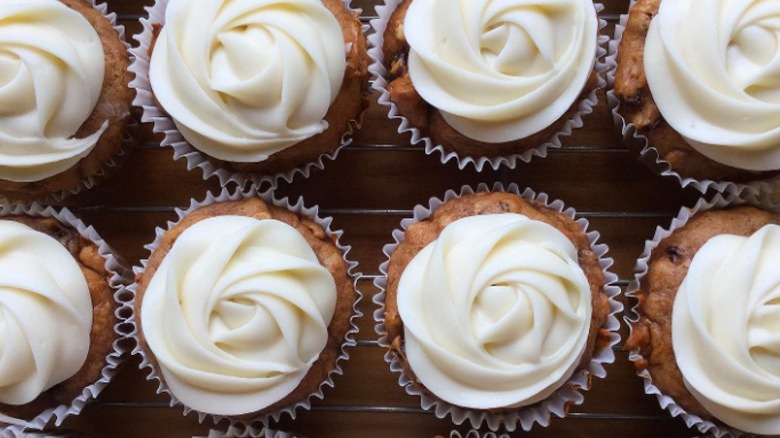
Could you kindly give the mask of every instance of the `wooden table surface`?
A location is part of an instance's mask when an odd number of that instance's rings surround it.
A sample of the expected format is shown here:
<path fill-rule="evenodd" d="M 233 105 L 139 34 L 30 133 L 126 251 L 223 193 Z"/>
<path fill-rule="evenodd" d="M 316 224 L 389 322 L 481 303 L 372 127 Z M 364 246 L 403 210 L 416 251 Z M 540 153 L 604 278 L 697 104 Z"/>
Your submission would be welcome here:
<path fill-rule="evenodd" d="M 303 198 L 307 205 L 319 204 L 321 214 L 334 216 L 334 227 L 344 230 L 343 242 L 353 246 L 352 255 L 364 275 L 357 284 L 364 297 L 359 306 L 365 316 L 359 319 L 359 345 L 351 350 L 342 375 L 335 378 L 335 388 L 326 388 L 324 400 L 315 400 L 311 411 L 300 411 L 296 420 L 287 419 L 272 427 L 307 437 L 428 437 L 469 430 L 421 409 L 418 398 L 406 394 L 397 383 L 397 377 L 383 360 L 384 350 L 376 345 L 371 297 L 377 292 L 372 283 L 383 257 L 381 247 L 391 240 L 390 233 L 416 204 L 467 184 L 513 182 L 560 199 L 586 217 L 608 246 L 622 289 L 631 276 L 634 262 L 658 225 L 667 226 L 680 207 L 693 205 L 700 194 L 650 172 L 622 145 L 613 125 L 602 89 L 595 112 L 584 119 L 585 126 L 563 141 L 564 147 L 516 168 L 478 173 L 471 168 L 459 170 L 455 163 L 441 164 L 438 156 L 427 156 L 421 147 L 410 145 L 409 136 L 397 134 L 397 123 L 386 118 L 386 109 L 372 102 L 362 129 L 354 135 L 354 143 L 343 150 L 336 161 L 326 162 L 325 170 L 315 170 L 308 179 L 297 177 L 292 183 L 281 183 L 277 194 Z M 175 218 L 174 207 L 186 207 L 191 198 L 203 199 L 207 191 L 221 189 L 215 179 L 204 181 L 199 170 L 188 171 L 183 160 L 174 161 L 171 148 L 161 148 L 149 126 L 141 126 L 135 133 L 136 144 L 121 170 L 97 187 L 64 201 L 83 220 L 92 225 L 116 251 L 135 265 L 148 253 L 142 246 L 154 239 L 154 229 Z M 586 392 L 584 405 L 574 406 L 566 419 L 553 418 L 549 427 L 534 426 L 527 436 L 564 436 L 669 437 L 693 435 L 680 419 L 673 419 L 659 407 L 655 398 L 645 394 L 625 351 L 616 350 L 616 362 L 607 368 L 608 378 L 595 380 L 591 390 Z M 78 416 L 68 419 L 62 427 L 97 437 L 186 437 L 206 434 L 213 424 L 199 424 L 196 415 L 183 416 L 182 408 L 168 407 L 168 396 L 156 395 L 156 383 L 146 381 L 136 358 L 130 357 L 107 389 Z M 118 13 L 130 36 L 140 32 L 139 18 L 144 15 L 143 6 L 152 0 L 108 0 L 110 10 Z M 620 13 L 626 12 L 629 0 L 607 0 L 602 16 L 610 23 L 604 33 L 610 35 Z M 363 8 L 365 21 L 373 17 L 376 0 L 361 0 L 352 4 Z"/>

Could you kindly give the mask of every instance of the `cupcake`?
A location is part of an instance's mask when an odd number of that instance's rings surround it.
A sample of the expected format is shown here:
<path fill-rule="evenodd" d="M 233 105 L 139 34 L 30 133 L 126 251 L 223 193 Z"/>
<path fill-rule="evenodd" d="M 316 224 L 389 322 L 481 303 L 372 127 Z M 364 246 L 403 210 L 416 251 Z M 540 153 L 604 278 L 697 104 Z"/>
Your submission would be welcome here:
<path fill-rule="evenodd" d="M 66 211 L 58 213 L 48 210 L 3 207 L 0 213 L 0 306 L 3 312 L 2 349 L 0 363 L 0 435 L 4 431 L 12 436 L 27 429 L 42 429 L 55 414 L 59 425 L 67 415 L 79 413 L 86 401 L 97 395 L 113 373 L 121 351 L 115 348 L 118 305 L 114 298 L 114 290 L 121 278 L 117 262 L 105 249 L 98 246 L 99 239 L 91 229 L 87 230 Z M 63 219 L 74 222 L 85 235 L 97 237 L 91 240 L 63 223 Z"/>
<path fill-rule="evenodd" d="M 190 167 L 201 166 L 206 177 L 216 174 L 223 184 L 237 173 L 247 177 L 278 174 L 296 169 L 307 174 L 312 165 L 322 166 L 322 156 L 335 157 L 337 150 L 349 142 L 345 139 L 351 131 L 350 123 L 359 118 L 368 105 L 364 95 L 368 80 L 366 44 L 358 15 L 339 0 L 289 0 L 266 3 L 232 2 L 221 0 L 160 0 L 151 9 L 144 33 L 137 37 L 141 43 L 133 69 L 138 76 L 134 84 L 140 91 L 136 103 L 144 107 L 144 121 L 154 121 L 156 131 L 167 134 L 163 144 L 175 146 L 177 157 L 186 154 Z"/>
<path fill-rule="evenodd" d="M 316 210 L 305 210 L 300 204 L 289 208 L 280 202 L 270 205 L 257 197 L 255 192 L 229 194 L 225 191 L 218 198 L 210 197 L 203 203 L 196 203 L 165 231 L 160 229 L 151 256 L 143 269 L 137 269 L 135 317 L 139 347 L 135 351 L 143 356 L 142 367 L 151 368 L 150 377 L 160 380 L 160 390 L 168 392 L 189 410 L 248 421 L 271 413 L 277 419 L 282 411 L 293 415 L 296 407 L 307 406 L 310 395 L 322 397 L 321 386 L 332 385 L 331 374 L 341 371 L 336 362 L 347 357 L 342 351 L 343 345 L 355 345 L 351 335 L 357 330 L 351 323 L 358 295 L 349 271 L 355 266 L 344 259 L 346 249 L 338 245 L 336 237 L 328 228 L 329 221 L 316 220 Z"/>
<path fill-rule="evenodd" d="M 723 0 L 715 1 L 685 0 L 679 1 L 637 0 L 616 30 L 616 63 L 612 104 L 627 141 L 637 138 L 649 163 L 667 173 L 672 172 L 683 180 L 744 182 L 762 179 L 775 175 L 780 167 L 780 85 L 772 59 L 779 54 L 774 35 L 778 28 L 775 17 L 780 11 L 780 5 L 775 2 L 751 1 L 736 2 Z"/>
<path fill-rule="evenodd" d="M 447 2 L 432 0 L 392 0 L 378 8 L 379 18 L 373 22 L 376 33 L 372 40 L 372 71 L 380 77 L 374 85 L 383 94 L 378 102 L 391 105 L 390 118 L 402 118 L 400 133 L 412 128 L 414 142 L 425 136 L 426 151 L 440 150 L 443 162 L 456 157 L 461 167 L 470 162 L 480 169 L 488 162 L 493 169 L 504 163 L 514 167 L 518 158 L 528 162 L 532 154 L 545 155 L 546 148 L 535 150 L 543 145 L 561 146 L 557 137 L 581 125 L 580 116 L 590 112 L 595 102 L 595 89 L 603 84 L 594 69 L 599 48 L 598 33 L 600 25 L 595 5 L 589 0 L 567 0 L 553 4 L 527 3 L 515 0 L 499 4 L 490 0 Z"/>
<path fill-rule="evenodd" d="M 407 226 L 400 243 L 385 248 L 390 260 L 382 267 L 387 276 L 377 285 L 386 291 L 381 297 L 383 307 L 378 314 L 381 343 L 389 348 L 390 367 L 402 373 L 401 383 L 410 394 L 421 394 L 425 409 L 437 404 L 436 414 L 450 414 L 458 425 L 467 418 L 475 428 L 486 420 L 493 431 L 503 424 L 511 432 L 519 421 L 527 431 L 535 421 L 546 425 L 551 412 L 563 417 L 569 405 L 583 402 L 577 389 L 590 387 L 589 374 L 604 376 L 602 364 L 614 360 L 610 346 L 619 339 L 613 331 L 618 325 L 612 313 L 620 309 L 620 304 L 609 299 L 620 291 L 608 284 L 616 278 L 604 270 L 612 261 L 601 258 L 607 248 L 594 244 L 595 236 L 586 234 L 582 225 L 572 219 L 573 211 L 562 212 L 560 201 L 548 207 L 545 197 L 501 191 L 472 193 L 467 189 L 459 196 L 448 192 L 448 198 L 432 212 L 417 207 L 414 222 Z"/>
<path fill-rule="evenodd" d="M 625 349 L 632 350 L 631 358 L 645 380 L 646 391 L 658 395 L 664 407 L 668 406 L 673 415 L 682 415 L 688 425 L 716 436 L 751 434 L 780 435 L 780 349 L 776 340 L 780 333 L 778 307 L 780 276 L 776 263 L 780 255 L 780 213 L 751 206 L 737 206 L 721 197 L 711 205 L 702 207 L 702 203 L 691 212 L 684 209 L 668 231 L 659 229 L 637 265 L 637 278 L 628 290 L 638 301 Z"/>
<path fill-rule="evenodd" d="M 0 133 L 0 196 L 9 199 L 37 199 L 74 192 L 85 186 L 91 186 L 122 151 L 124 130 L 133 94 L 129 86 L 129 57 L 122 36 L 125 29 L 113 26 L 113 19 L 104 15 L 106 9 L 81 0 L 11 0 L 4 2 L 0 18 L 0 99 Z"/>

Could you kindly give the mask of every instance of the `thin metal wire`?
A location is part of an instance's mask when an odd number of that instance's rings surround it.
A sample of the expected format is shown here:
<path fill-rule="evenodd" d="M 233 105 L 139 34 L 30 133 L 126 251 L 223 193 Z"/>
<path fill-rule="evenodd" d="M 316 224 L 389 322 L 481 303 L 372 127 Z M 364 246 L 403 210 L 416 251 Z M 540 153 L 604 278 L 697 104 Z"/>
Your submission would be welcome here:
<path fill-rule="evenodd" d="M 118 205 L 96 204 L 97 205 L 74 206 L 67 207 L 72 211 L 77 212 L 93 212 L 97 211 L 108 212 L 137 213 L 171 213 L 175 211 L 176 206 L 162 206 L 144 205 L 140 206 Z"/>
<path fill-rule="evenodd" d="M 311 411 L 318 412 L 374 413 L 399 414 L 415 414 L 430 415 L 430 412 L 418 407 L 390 406 L 348 405 L 316 405 L 311 407 Z M 567 418 L 586 420 L 604 420 L 651 421 L 665 420 L 676 421 L 671 416 L 605 412 L 607 413 L 595 412 L 568 412 Z M 104 401 L 96 400 L 89 403 L 106 407 L 125 409 L 130 408 L 156 408 L 154 409 L 166 408 L 179 410 L 182 408 L 177 406 L 171 407 L 169 403 L 163 402 L 132 402 Z"/>
<path fill-rule="evenodd" d="M 130 13 L 121 13 L 117 15 L 119 21 L 136 21 L 147 16 L 146 14 Z M 620 14 L 601 14 L 600 17 L 601 18 L 608 22 L 615 22 L 619 21 Z M 379 18 L 375 15 L 361 15 L 360 19 L 364 24 L 368 24 L 372 20 Z"/>
<path fill-rule="evenodd" d="M 636 212 L 620 211 L 578 211 L 576 216 L 587 218 L 633 219 L 656 218 L 661 218 L 672 217 L 677 212 L 641 211 Z M 332 216 L 341 215 L 369 215 L 392 216 L 402 216 L 411 217 L 414 211 L 410 209 L 387 209 L 365 208 L 323 208 L 318 211 L 324 215 Z"/>
<path fill-rule="evenodd" d="M 128 205 L 118 205 L 96 204 L 97 205 L 74 206 L 68 207 L 71 211 L 84 212 L 102 211 L 107 212 L 142 213 L 162 213 L 173 212 L 176 207 L 172 206 L 138 205 L 134 206 Z M 320 208 L 319 213 L 326 216 L 368 215 L 383 216 L 400 216 L 411 217 L 414 211 L 410 209 L 355 208 Z M 640 211 L 636 212 L 616 211 L 577 211 L 578 217 L 591 218 L 630 219 L 663 218 L 674 216 L 676 212 Z"/>
<path fill-rule="evenodd" d="M 593 153 L 628 154 L 633 153 L 625 148 L 607 147 L 591 145 L 564 145 L 559 148 L 549 148 L 548 152 L 554 154 L 579 153 Z M 395 152 L 422 152 L 424 148 L 421 146 L 405 145 L 387 144 L 351 144 L 343 150 L 348 151 L 377 152 L 384 152 L 391 148 Z M 136 143 L 134 147 L 138 149 L 158 149 L 162 148 L 159 143 L 148 141 Z"/>

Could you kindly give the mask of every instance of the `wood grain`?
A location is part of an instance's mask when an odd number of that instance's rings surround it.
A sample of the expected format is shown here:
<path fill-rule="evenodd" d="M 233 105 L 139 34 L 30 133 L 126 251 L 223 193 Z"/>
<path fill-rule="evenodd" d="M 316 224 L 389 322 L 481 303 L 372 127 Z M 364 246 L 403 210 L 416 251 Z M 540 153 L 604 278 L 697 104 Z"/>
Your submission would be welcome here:
<path fill-rule="evenodd" d="M 334 216 L 334 227 L 344 230 L 344 242 L 353 246 L 351 254 L 366 276 L 358 285 L 365 297 L 360 306 L 365 316 L 360 319 L 359 347 L 353 348 L 343 374 L 335 379 L 335 388 L 326 389 L 324 400 L 315 401 L 311 412 L 300 412 L 295 420 L 287 418 L 272 427 L 309 437 L 426 437 L 469 429 L 420 409 L 418 398 L 406 395 L 383 359 L 384 352 L 374 341 L 371 297 L 377 292 L 371 281 L 383 259 L 382 246 L 391 240 L 390 233 L 415 205 L 443 195 L 446 190 L 481 183 L 516 183 L 550 195 L 577 209 L 610 247 L 610 254 L 615 260 L 614 270 L 624 283 L 631 277 L 635 258 L 641 253 L 644 240 L 651 237 L 656 226 L 666 226 L 680 207 L 693 205 L 699 196 L 694 191 L 681 189 L 676 182 L 659 178 L 640 164 L 620 143 L 602 93 L 594 113 L 584 119 L 585 126 L 564 140 L 564 147 L 511 170 L 477 172 L 472 169 L 459 170 L 454 163 L 440 164 L 438 156 L 427 156 L 419 146 L 410 145 L 408 136 L 397 134 L 397 123 L 387 118 L 385 109 L 372 102 L 363 127 L 339 157 L 307 178 L 279 185 L 278 196 L 303 197 L 307 205 L 319 205 L 322 213 Z M 122 170 L 99 186 L 63 202 L 99 232 L 129 263 L 137 264 L 148 252 L 142 247 L 154 238 L 154 229 L 175 218 L 174 207 L 187 207 L 191 198 L 203 199 L 207 191 L 221 189 L 215 180 L 204 181 L 200 171 L 187 171 L 184 161 L 174 161 L 171 149 L 161 148 L 149 125 L 140 125 L 135 131 L 136 144 Z M 608 367 L 608 378 L 594 381 L 593 388 L 585 394 L 585 404 L 573 407 L 568 418 L 553 418 L 549 427 L 536 426 L 526 435 L 541 437 L 590 437 L 601 436 L 660 437 L 693 436 L 693 432 L 659 408 L 655 398 L 643 394 L 642 385 L 625 353 L 618 350 L 616 363 Z M 95 402 L 90 403 L 81 415 L 66 420 L 63 429 L 99 437 L 181 437 L 206 434 L 212 424 L 199 424 L 195 415 L 184 416 L 181 408 L 168 407 L 168 397 L 155 394 L 156 384 L 146 381 L 136 358 L 128 358 L 122 370 Z M 130 36 L 140 31 L 138 20 L 149 0 L 108 0 L 109 9 L 118 13 Z M 626 11 L 628 0 L 607 0 L 602 14 L 609 20 L 608 35 L 619 13 Z M 376 0 L 356 0 L 353 5 L 364 8 L 364 17 L 373 17 Z"/>

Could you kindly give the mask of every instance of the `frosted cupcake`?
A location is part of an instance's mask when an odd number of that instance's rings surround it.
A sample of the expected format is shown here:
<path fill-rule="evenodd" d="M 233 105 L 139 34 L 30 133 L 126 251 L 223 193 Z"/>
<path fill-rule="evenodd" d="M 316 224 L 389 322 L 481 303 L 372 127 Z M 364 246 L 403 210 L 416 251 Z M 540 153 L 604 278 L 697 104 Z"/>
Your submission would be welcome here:
<path fill-rule="evenodd" d="M 749 206 L 734 206 L 740 203 L 718 198 L 708 206 L 701 202 L 692 212 L 683 211 L 668 231 L 660 229 L 637 265 L 637 279 L 628 289 L 639 301 L 625 348 L 633 350 L 631 358 L 646 381 L 646 390 L 657 395 L 674 415 L 682 415 L 688 425 L 716 436 L 751 434 L 780 435 L 780 352 L 776 340 L 779 335 L 777 301 L 780 296 L 780 277 L 774 263 L 780 255 L 780 214 Z"/>
<path fill-rule="evenodd" d="M 350 125 L 366 109 L 367 65 L 366 43 L 358 16 L 339 0 L 289 0 L 260 3 L 217 0 L 160 0 L 152 8 L 144 32 L 138 38 L 141 43 L 133 69 L 138 76 L 134 84 L 140 92 L 136 103 L 144 107 L 144 120 L 154 122 L 156 130 L 167 134 L 163 144 L 175 146 L 177 157 L 186 154 L 191 167 L 200 166 L 208 176 L 217 174 L 223 183 L 237 172 L 247 177 L 285 173 L 297 167 L 307 173 L 311 163 L 321 165 L 322 156 L 335 157 L 335 152 L 345 144 Z"/>
<path fill-rule="evenodd" d="M 424 408 L 436 405 L 437 416 L 450 415 L 458 425 L 467 418 L 475 428 L 485 420 L 494 431 L 502 424 L 511 432 L 519 422 L 526 431 L 536 422 L 546 425 L 552 411 L 562 417 L 570 404 L 581 397 L 577 389 L 588 388 L 590 371 L 603 375 L 601 364 L 614 358 L 608 345 L 618 339 L 610 330 L 618 326 L 612 313 L 621 307 L 609 298 L 619 291 L 607 285 L 604 268 L 610 263 L 599 258 L 605 248 L 595 250 L 584 230 L 568 215 L 530 196 L 528 200 L 514 193 L 482 192 L 451 197 L 426 217 L 421 209 L 417 220 L 406 228 L 402 241 L 390 251 L 386 279 L 378 285 L 385 289 L 379 329 L 383 345 L 388 345 L 391 368 L 402 372 L 401 384 L 411 393 L 421 394 Z"/>
<path fill-rule="evenodd" d="M 125 125 L 132 99 L 128 69 L 129 57 L 121 36 L 124 28 L 112 26 L 113 20 L 104 15 L 105 7 L 98 7 L 82 0 L 14 0 L 3 2 L 0 18 L 0 109 L 0 197 L 15 199 L 39 199 L 49 195 L 75 192 L 83 186 L 91 186 L 121 151 Z"/>
<path fill-rule="evenodd" d="M 205 413 L 248 420 L 285 411 L 292 413 L 295 407 L 308 404 L 309 396 L 320 393 L 321 385 L 332 384 L 330 374 L 341 371 L 336 362 L 346 357 L 341 350 L 356 329 L 351 325 L 357 294 L 348 270 L 354 267 L 344 259 L 342 249 L 322 226 L 304 214 L 268 204 L 255 196 L 223 193 L 218 202 L 214 197 L 203 205 L 195 204 L 179 222 L 160 235 L 148 263 L 137 274 L 135 318 L 138 330 L 139 352 L 144 358 L 142 366 L 153 368 L 151 376 L 160 380 L 161 387 L 188 408 Z"/>
<path fill-rule="evenodd" d="M 597 56 L 599 22 L 594 4 L 589 0 L 570 0 L 552 3 L 497 2 L 490 0 L 449 2 L 438 0 L 389 1 L 378 9 L 380 18 L 373 23 L 377 34 L 372 39 L 373 72 L 381 77 L 374 85 L 382 94 L 380 102 L 391 106 L 390 116 L 404 118 L 399 132 L 411 127 L 414 141 L 424 136 L 428 152 L 440 147 L 444 161 L 457 156 L 462 168 L 469 161 L 480 169 L 488 163 L 495 169 L 501 162 L 513 165 L 520 156 L 527 162 L 531 155 L 526 152 L 545 144 L 561 145 L 557 140 L 559 134 L 582 124 L 578 117 L 589 111 L 596 99 L 591 93 L 600 83 L 594 68 Z"/>
<path fill-rule="evenodd" d="M 56 415 L 58 425 L 67 415 L 79 413 L 86 401 L 98 394 L 114 372 L 120 352 L 114 345 L 119 336 L 116 330 L 118 304 L 113 297 L 119 278 L 117 261 L 96 243 L 53 217 L 35 217 L 41 214 L 77 221 L 67 212 L 57 213 L 36 209 L 33 216 L 26 215 L 32 211 L 7 207 L 0 211 L 0 305 L 3 314 L 2 349 L 0 359 L 0 431 L 14 435 L 26 429 L 41 429 Z"/>
<path fill-rule="evenodd" d="M 645 160 L 664 173 L 672 172 L 686 184 L 696 181 L 720 181 L 743 182 L 764 179 L 776 174 L 780 167 L 780 82 L 774 60 L 779 52 L 775 37 L 779 29 L 775 19 L 780 7 L 776 2 L 719 0 L 715 1 L 688 0 L 678 1 L 640 0 L 635 2 L 616 30 L 616 42 L 611 49 L 617 51 L 612 104 L 627 141 L 638 138 Z"/>

